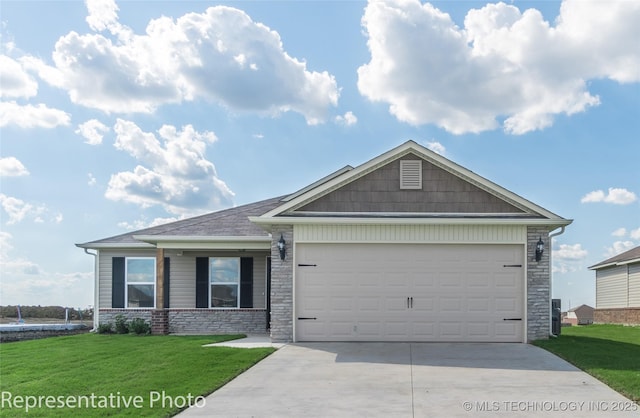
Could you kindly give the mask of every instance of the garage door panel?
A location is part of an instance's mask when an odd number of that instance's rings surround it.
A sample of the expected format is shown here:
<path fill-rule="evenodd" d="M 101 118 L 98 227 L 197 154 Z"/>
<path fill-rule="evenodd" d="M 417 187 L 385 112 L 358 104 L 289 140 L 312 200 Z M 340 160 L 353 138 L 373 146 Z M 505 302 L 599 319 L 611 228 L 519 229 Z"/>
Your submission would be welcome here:
<path fill-rule="evenodd" d="M 504 321 L 504 319 L 523 318 L 524 268 L 510 267 L 524 262 L 524 249 L 522 245 L 430 245 L 398 244 L 297 244 L 296 252 L 296 263 L 314 264 L 318 267 L 298 267 L 296 271 L 296 316 L 318 318 L 314 320 L 296 320 L 296 340 L 304 341 L 523 341 L 524 321 Z"/>

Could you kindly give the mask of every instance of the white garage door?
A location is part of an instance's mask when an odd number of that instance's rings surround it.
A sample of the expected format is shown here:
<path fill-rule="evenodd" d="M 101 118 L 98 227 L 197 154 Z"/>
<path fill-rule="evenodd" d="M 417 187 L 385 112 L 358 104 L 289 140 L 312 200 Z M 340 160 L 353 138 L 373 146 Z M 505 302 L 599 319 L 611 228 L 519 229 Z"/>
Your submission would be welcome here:
<path fill-rule="evenodd" d="M 403 244 L 298 244 L 296 248 L 296 341 L 461 341 L 484 342 L 522 342 L 524 329 L 524 251 L 522 245 L 425 245 Z"/>

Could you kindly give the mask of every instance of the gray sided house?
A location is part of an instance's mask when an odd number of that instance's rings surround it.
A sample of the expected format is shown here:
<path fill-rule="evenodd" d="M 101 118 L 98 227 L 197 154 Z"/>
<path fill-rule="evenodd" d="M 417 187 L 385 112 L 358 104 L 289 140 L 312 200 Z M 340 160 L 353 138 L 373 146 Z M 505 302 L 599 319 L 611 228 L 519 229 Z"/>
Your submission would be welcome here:
<path fill-rule="evenodd" d="M 596 307 L 594 313 L 594 322 L 601 323 L 640 324 L 640 246 L 639 246 L 594 265 L 588 268 L 596 272 Z"/>
<path fill-rule="evenodd" d="M 150 320 L 154 333 L 270 333 L 273 341 L 418 341 L 525 342 L 550 335 L 551 268 L 548 249 L 535 253 L 539 241 L 550 247 L 550 236 L 560 234 L 570 222 L 417 144 L 411 140 L 355 168 L 348 166 L 292 194 L 79 245 L 96 251 L 96 323 L 112 321 L 117 314 Z"/>

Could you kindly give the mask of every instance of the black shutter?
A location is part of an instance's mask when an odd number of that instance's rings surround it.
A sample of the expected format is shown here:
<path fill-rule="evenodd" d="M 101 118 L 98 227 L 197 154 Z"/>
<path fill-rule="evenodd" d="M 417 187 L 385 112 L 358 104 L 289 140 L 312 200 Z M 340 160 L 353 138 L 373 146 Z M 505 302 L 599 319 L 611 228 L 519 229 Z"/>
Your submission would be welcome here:
<path fill-rule="evenodd" d="M 249 257 L 241 257 L 240 274 L 240 308 L 253 308 L 253 258 Z"/>
<path fill-rule="evenodd" d="M 113 257 L 112 260 L 112 308 L 125 308 L 125 257 Z"/>
<path fill-rule="evenodd" d="M 196 308 L 208 308 L 209 306 L 208 296 L 209 270 L 209 257 L 196 257 Z"/>
<path fill-rule="evenodd" d="M 164 309 L 169 308 L 170 299 L 169 295 L 170 287 L 170 258 L 165 256 L 164 261 L 164 275 L 163 279 L 164 297 Z"/>

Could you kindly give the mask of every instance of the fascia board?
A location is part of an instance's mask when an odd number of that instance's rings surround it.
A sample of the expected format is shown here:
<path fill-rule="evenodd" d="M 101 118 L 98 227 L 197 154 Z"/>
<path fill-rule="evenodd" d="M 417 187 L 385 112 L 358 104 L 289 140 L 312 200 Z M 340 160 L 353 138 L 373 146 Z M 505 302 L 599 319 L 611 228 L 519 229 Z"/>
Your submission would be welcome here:
<path fill-rule="evenodd" d="M 134 238 L 151 244 L 158 248 L 191 250 L 196 249 L 237 249 L 256 250 L 269 249 L 271 245 L 271 236 L 168 236 L 146 235 L 135 235 Z"/>
<path fill-rule="evenodd" d="M 290 225 L 313 224 L 341 224 L 346 225 L 351 224 L 374 225 L 453 225 L 457 224 L 462 225 L 517 225 L 550 226 L 557 227 L 569 225 L 573 221 L 566 219 L 531 219 L 511 218 L 507 219 L 485 218 L 379 218 L 366 217 L 368 218 L 348 217 L 291 217 L 283 216 L 270 218 L 260 217 L 249 217 L 249 220 L 259 225 L 267 225 L 286 224 Z"/>
<path fill-rule="evenodd" d="M 75 244 L 77 248 L 96 249 L 141 249 L 156 248 L 156 246 L 149 243 L 143 242 L 137 243 L 89 243 Z"/>

